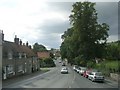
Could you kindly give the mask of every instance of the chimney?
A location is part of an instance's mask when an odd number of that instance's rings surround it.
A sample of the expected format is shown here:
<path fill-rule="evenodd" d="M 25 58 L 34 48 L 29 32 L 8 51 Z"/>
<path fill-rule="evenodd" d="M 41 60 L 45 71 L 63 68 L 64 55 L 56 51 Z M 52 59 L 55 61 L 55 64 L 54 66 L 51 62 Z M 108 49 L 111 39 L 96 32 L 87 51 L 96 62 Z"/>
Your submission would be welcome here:
<path fill-rule="evenodd" d="M 23 46 L 25 46 L 25 43 L 23 43 Z"/>
<path fill-rule="evenodd" d="M 17 38 L 17 35 L 15 35 L 14 42 L 19 45 L 19 38 Z"/>
<path fill-rule="evenodd" d="M 29 45 L 30 50 L 31 49 L 31 45 Z"/>
<path fill-rule="evenodd" d="M 2 29 L 2 41 L 4 41 L 4 34 Z"/>
<path fill-rule="evenodd" d="M 27 40 L 26 45 L 28 48 L 28 42 Z"/>
<path fill-rule="evenodd" d="M 20 38 L 20 45 L 22 45 L 22 42 Z"/>

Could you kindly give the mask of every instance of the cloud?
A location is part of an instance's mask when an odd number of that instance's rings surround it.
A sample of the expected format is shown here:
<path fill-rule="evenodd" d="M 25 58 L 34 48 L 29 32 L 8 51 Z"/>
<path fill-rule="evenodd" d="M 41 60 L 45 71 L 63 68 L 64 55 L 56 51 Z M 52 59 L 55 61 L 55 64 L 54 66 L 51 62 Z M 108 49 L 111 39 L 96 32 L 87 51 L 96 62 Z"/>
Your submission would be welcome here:
<path fill-rule="evenodd" d="M 101 23 L 107 23 L 108 24 L 110 28 L 109 33 L 109 35 L 118 35 L 118 3 L 116 2 L 97 2 L 96 5 L 96 9 L 98 13 L 98 21 Z"/>
<path fill-rule="evenodd" d="M 69 20 L 69 16 L 71 12 L 73 2 L 76 2 L 71 0 L 70 2 L 65 1 L 61 2 L 56 1 L 54 2 L 41 2 L 41 0 L 0 0 L 0 13 L 1 11 L 0 18 L 0 30 L 1 28 L 4 32 L 5 36 L 5 40 L 12 41 L 14 41 L 14 36 L 16 35 L 24 42 L 28 41 L 30 45 L 31 44 L 32 45 L 37 42 L 44 45 L 48 48 L 59 48 L 59 47 L 61 43 L 61 34 L 63 34 L 65 30 L 66 31 L 69 26 L 70 28 Z M 101 23 L 105 22 L 106 23 L 110 26 L 110 29 L 109 34 L 112 35 L 109 40 L 113 39 L 114 40 L 117 34 L 118 23 L 117 22 L 118 16 L 117 9 L 118 11 L 117 3 L 113 2 L 115 3 L 106 2 L 108 3 L 102 2 L 101 3 L 97 3 L 96 10 L 97 8 L 99 21 Z"/>

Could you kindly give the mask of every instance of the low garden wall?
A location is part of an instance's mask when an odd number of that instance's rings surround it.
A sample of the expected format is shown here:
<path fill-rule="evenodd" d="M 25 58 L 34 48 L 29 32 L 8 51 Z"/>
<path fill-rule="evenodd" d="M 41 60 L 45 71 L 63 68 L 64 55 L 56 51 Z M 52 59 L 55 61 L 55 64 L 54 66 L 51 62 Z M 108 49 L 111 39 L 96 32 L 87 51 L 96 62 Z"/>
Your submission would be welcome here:
<path fill-rule="evenodd" d="M 119 75 L 119 74 L 114 73 L 110 73 L 110 77 L 114 80 L 118 81 Z"/>

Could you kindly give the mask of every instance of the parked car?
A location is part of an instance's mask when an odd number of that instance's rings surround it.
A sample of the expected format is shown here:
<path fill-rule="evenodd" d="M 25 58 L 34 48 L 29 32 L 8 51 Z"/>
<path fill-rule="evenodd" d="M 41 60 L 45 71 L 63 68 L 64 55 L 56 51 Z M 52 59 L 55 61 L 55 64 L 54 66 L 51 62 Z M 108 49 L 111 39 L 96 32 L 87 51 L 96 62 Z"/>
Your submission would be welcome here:
<path fill-rule="evenodd" d="M 104 82 L 104 77 L 101 72 L 92 72 L 88 75 L 88 79 L 92 81 L 100 81 Z"/>
<path fill-rule="evenodd" d="M 87 68 L 85 67 L 80 67 L 79 74 L 82 75 L 83 75 L 83 74 Z"/>
<path fill-rule="evenodd" d="M 92 69 L 88 69 L 84 71 L 83 76 L 87 78 L 88 78 L 88 76 L 92 71 Z"/>
<path fill-rule="evenodd" d="M 74 65 L 73 68 L 74 71 L 77 71 L 78 66 L 76 65 Z"/>
<path fill-rule="evenodd" d="M 76 72 L 79 73 L 81 69 L 79 66 L 77 69 L 76 67 Z"/>
<path fill-rule="evenodd" d="M 62 63 L 62 66 L 66 66 L 65 63 Z"/>
<path fill-rule="evenodd" d="M 61 60 L 58 62 L 61 63 Z"/>
<path fill-rule="evenodd" d="M 63 67 L 61 70 L 61 73 L 64 74 L 68 74 L 68 68 L 67 67 Z"/>
<path fill-rule="evenodd" d="M 77 65 L 73 65 L 73 70 L 75 70 Z"/>

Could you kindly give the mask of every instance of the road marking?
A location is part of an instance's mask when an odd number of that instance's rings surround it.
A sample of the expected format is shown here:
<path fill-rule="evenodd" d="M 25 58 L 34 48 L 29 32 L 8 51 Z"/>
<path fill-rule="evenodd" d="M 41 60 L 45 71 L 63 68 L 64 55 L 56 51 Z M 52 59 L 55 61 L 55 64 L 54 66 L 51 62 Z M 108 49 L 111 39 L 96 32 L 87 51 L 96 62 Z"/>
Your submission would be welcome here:
<path fill-rule="evenodd" d="M 72 73 L 74 73 L 73 76 L 72 85 L 74 83 L 75 79 L 75 72 Z"/>

